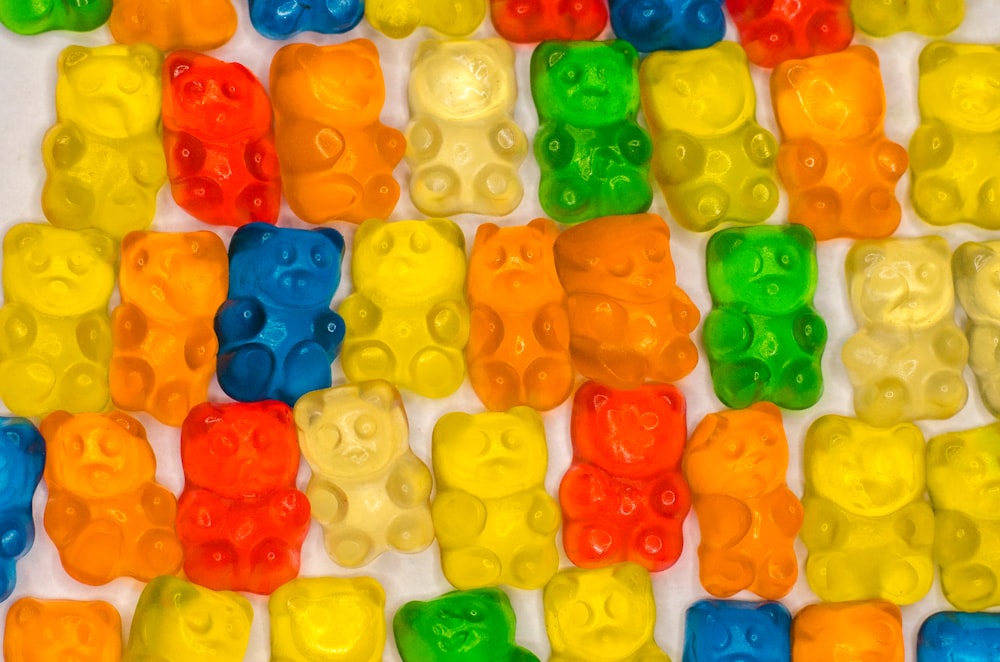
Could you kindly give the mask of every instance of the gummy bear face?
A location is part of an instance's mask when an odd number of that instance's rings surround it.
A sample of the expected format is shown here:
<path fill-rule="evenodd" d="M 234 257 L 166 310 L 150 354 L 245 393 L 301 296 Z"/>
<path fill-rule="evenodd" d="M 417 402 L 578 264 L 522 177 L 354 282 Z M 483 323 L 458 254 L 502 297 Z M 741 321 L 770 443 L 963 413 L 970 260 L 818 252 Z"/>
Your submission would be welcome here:
<path fill-rule="evenodd" d="M 494 300 L 504 301 L 509 308 L 524 310 L 533 308 L 549 299 L 552 292 L 561 289 L 553 264 L 552 255 L 553 243 L 560 233 L 556 224 L 546 219 L 535 219 L 526 226 L 506 227 L 502 229 L 491 223 L 484 223 L 479 226 L 469 261 L 469 292 L 490 292 Z"/>
<path fill-rule="evenodd" d="M 920 57 L 920 74 L 919 97 L 921 112 L 925 119 L 938 119 L 960 130 L 981 133 L 992 133 L 1000 131 L 1000 77 L 997 73 L 1000 62 L 1000 48 L 993 46 L 935 42 L 926 47 Z"/>
<path fill-rule="evenodd" d="M 435 116 L 442 116 L 461 121 L 487 117 L 507 111 L 512 99 L 516 98 L 516 82 L 511 75 L 513 71 L 513 53 L 505 43 L 499 40 L 453 41 L 428 40 L 421 43 L 416 54 L 410 83 L 411 87 L 410 95 L 411 113 L 425 112 Z"/>
<path fill-rule="evenodd" d="M 946 434 L 933 438 L 928 445 L 927 457 L 929 478 L 928 484 L 937 508 L 961 510 L 978 519 L 994 520 L 1000 509 L 1000 428 L 995 424 L 958 433 Z M 947 489 L 934 489 L 936 484 Z"/>
<path fill-rule="evenodd" d="M 954 271 L 956 293 L 971 318 L 978 320 L 1000 320 L 1000 257 L 998 253 L 1000 242 L 992 241 L 983 243 L 975 242 L 966 242 L 956 249 L 952 263 Z"/>
<path fill-rule="evenodd" d="M 514 614 L 506 594 L 495 588 L 483 588 L 467 591 L 454 591 L 431 601 L 406 603 L 394 617 L 394 631 L 408 659 L 444 662 L 507 660 L 512 652 L 515 626 Z"/>
<path fill-rule="evenodd" d="M 4 640 L 4 656 L 7 662 L 48 662 L 52 660 L 77 660 L 91 662 L 110 662 L 121 660 L 121 618 L 113 605 L 100 601 L 40 600 L 32 598 L 22 598 L 12 605 L 7 615 Z"/>
<path fill-rule="evenodd" d="M 693 662 L 713 662 L 725 660 L 751 660 L 755 662 L 779 662 L 789 659 L 789 633 L 792 620 L 787 609 L 778 602 L 765 602 L 759 603 L 725 600 L 702 600 L 690 607 L 686 613 L 684 659 Z"/>

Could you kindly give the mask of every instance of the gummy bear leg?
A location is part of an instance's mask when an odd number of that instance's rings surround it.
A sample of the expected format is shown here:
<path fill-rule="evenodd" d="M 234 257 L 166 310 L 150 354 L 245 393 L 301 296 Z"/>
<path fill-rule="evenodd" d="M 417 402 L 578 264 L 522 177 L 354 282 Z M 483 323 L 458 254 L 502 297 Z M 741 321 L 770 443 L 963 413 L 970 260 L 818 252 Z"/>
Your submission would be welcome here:
<path fill-rule="evenodd" d="M 175 574 L 183 562 L 183 549 L 171 529 L 153 529 L 148 531 L 139 538 L 130 570 L 130 575 L 142 581 L 148 581 L 160 575 Z"/>
<path fill-rule="evenodd" d="M 55 372 L 46 364 L 29 359 L 2 362 L 0 370 L 0 395 L 7 407 L 14 414 L 24 416 L 37 416 L 46 414 L 54 408 L 49 401 L 56 382 Z"/>
<path fill-rule="evenodd" d="M 332 383 L 331 361 L 323 349 L 317 342 L 307 341 L 298 344 L 292 348 L 285 360 L 283 382 L 278 390 L 282 399 L 291 405 L 304 393 L 330 387 Z"/>
<path fill-rule="evenodd" d="M 353 381 L 376 379 L 384 379 L 393 383 L 397 383 L 395 357 L 391 349 L 384 343 L 377 341 L 367 341 L 345 344 L 341 354 L 341 363 L 346 376 Z"/>
<path fill-rule="evenodd" d="M 190 385 L 179 382 L 171 382 L 164 385 L 155 392 L 149 404 L 150 413 L 163 423 L 173 426 L 180 426 L 189 412 L 193 404 L 204 401 L 207 396 L 207 389 L 202 393 L 200 398 L 192 398 Z"/>
<path fill-rule="evenodd" d="M 386 533 L 389 544 L 395 549 L 406 552 L 414 552 L 427 548 L 434 538 L 434 532 L 429 510 L 421 506 L 402 513 L 394 518 L 390 524 Z"/>
<path fill-rule="evenodd" d="M 441 215 L 445 216 L 467 210 L 461 209 L 459 196 L 461 188 L 457 173 L 452 168 L 443 166 L 433 166 L 418 169 L 411 178 L 410 188 L 412 201 L 422 212 L 428 215 Z"/>
<path fill-rule="evenodd" d="M 605 202 L 607 206 L 602 205 L 601 213 L 623 213 L 627 214 L 644 212 L 649 209 L 652 202 L 652 190 L 646 178 L 640 176 L 641 172 L 635 172 L 630 168 L 624 172 L 616 174 L 610 178 L 607 193 L 609 197 Z"/>
<path fill-rule="evenodd" d="M 236 550 L 227 542 L 219 540 L 201 545 L 185 546 L 184 555 L 184 572 L 191 581 L 214 590 L 226 590 L 235 588 L 236 576 L 235 572 L 237 560 Z"/>
<path fill-rule="evenodd" d="M 96 208 L 96 199 L 94 193 L 82 183 L 68 176 L 56 174 L 50 177 L 43 189 L 42 198 L 43 211 L 47 219 L 55 226 L 71 229 L 81 229 L 94 226 L 94 216 Z"/>
<path fill-rule="evenodd" d="M 597 212 L 591 209 L 592 193 L 585 182 L 578 176 L 562 174 L 542 178 L 539 189 L 539 198 L 543 208 L 550 217 L 562 223 L 578 223 L 594 216 Z"/>
<path fill-rule="evenodd" d="M 494 411 L 504 411 L 516 405 L 521 399 L 520 377 L 512 365 L 502 361 L 492 361 L 490 362 L 479 362 L 469 365 L 469 377 L 473 388 L 485 406 Z"/>
<path fill-rule="evenodd" d="M 476 207 L 484 210 L 488 209 L 491 214 L 498 215 L 505 215 L 513 211 L 518 205 L 523 197 L 523 187 L 515 171 L 506 165 L 496 164 L 484 166 L 477 174 L 473 185 L 477 202 Z"/>
<path fill-rule="evenodd" d="M 934 36 L 943 36 L 958 27 L 964 16 L 964 0 L 937 0 L 925 4 L 926 14 L 914 16 L 914 28 L 918 33 Z M 905 3 L 899 3 L 901 7 L 905 7 Z"/>
<path fill-rule="evenodd" d="M 60 406 L 71 412 L 102 411 L 107 406 L 109 398 L 108 379 L 107 370 L 101 370 L 97 364 L 89 363 L 77 363 L 66 371 L 59 385 Z"/>
<path fill-rule="evenodd" d="M 699 553 L 699 574 L 701 583 L 707 592 L 716 597 L 729 597 L 750 586 L 754 579 L 754 568 L 746 555 L 730 550 L 700 548 Z"/>
<path fill-rule="evenodd" d="M 872 576 L 871 570 L 843 553 L 832 551 L 828 552 L 809 553 L 806 563 L 806 574 L 809 586 L 817 596 L 826 601 L 842 601 L 859 599 L 871 592 L 873 583 L 877 582 L 877 577 Z"/>
<path fill-rule="evenodd" d="M 338 27 L 337 32 L 343 31 L 352 27 L 358 23 L 363 15 L 363 5 L 355 0 L 325 0 L 325 5 L 327 12 L 335 25 Z"/>
<path fill-rule="evenodd" d="M 541 357 L 531 362 L 526 369 L 523 378 L 523 390 L 527 404 L 538 411 L 546 411 L 559 405 L 569 397 L 575 381 L 575 375 L 571 363 L 563 358 Z"/>
<path fill-rule="evenodd" d="M 725 18 L 720 3 L 716 0 L 695 0 L 686 9 L 685 16 L 688 20 L 684 22 L 688 27 L 685 41 L 688 48 L 704 48 L 712 45 L 723 37 L 725 30 Z"/>
<path fill-rule="evenodd" d="M 976 224 L 982 227 L 993 230 L 1000 229 L 1000 178 L 996 177 L 992 177 L 985 182 L 980 189 L 978 198 L 979 208 L 975 218 Z"/>
<path fill-rule="evenodd" d="M 625 559 L 625 555 L 622 549 L 624 542 L 620 533 L 598 524 L 583 524 L 579 522 L 564 522 L 563 537 L 564 548 L 568 557 L 575 565 L 586 568 L 599 567 Z"/>
<path fill-rule="evenodd" d="M 144 190 L 135 185 L 126 187 L 110 196 L 103 199 L 104 205 L 98 217 L 96 225 L 105 232 L 116 237 L 121 237 L 131 231 L 146 229 L 152 220 L 155 209 L 155 199 Z"/>
<path fill-rule="evenodd" d="M 9 511 L 0 521 L 0 558 L 15 559 L 23 555 L 32 544 L 34 537 L 34 531 L 30 513 L 26 512 L 22 514 Z"/>
<path fill-rule="evenodd" d="M 671 531 L 664 527 L 656 526 L 639 530 L 632 539 L 631 544 L 632 559 L 652 572 L 662 570 L 673 565 L 679 557 L 683 546 L 681 530 Z"/>
<path fill-rule="evenodd" d="M 942 177 L 919 177 L 913 184 L 911 194 L 915 209 L 924 220 L 937 225 L 949 225 L 958 221 L 964 204 L 961 192 L 954 182 Z"/>
<path fill-rule="evenodd" d="M 124 541 L 123 531 L 118 524 L 105 519 L 91 521 L 67 547 L 61 551 L 61 558 L 68 574 L 78 581 L 90 585 L 103 585 L 124 574 L 118 568 L 122 556 Z"/>
<path fill-rule="evenodd" d="M 541 589 L 558 570 L 559 562 L 559 557 L 556 546 L 552 544 L 548 545 L 528 545 L 519 551 L 512 560 L 510 569 L 513 579 L 509 584 L 527 590 Z"/>
<path fill-rule="evenodd" d="M 843 236 L 842 223 L 842 206 L 839 194 L 835 191 L 826 187 L 814 187 L 791 197 L 789 208 L 789 222 L 806 225 L 813 233 L 818 241 Z"/>
<path fill-rule="evenodd" d="M 657 365 L 650 368 L 652 374 L 648 377 L 669 382 L 675 381 L 684 377 L 692 371 L 698 362 L 698 351 L 692 340 L 687 335 L 674 338 L 664 346 Z M 674 313 L 674 321 L 679 327 L 686 322 L 680 320 L 676 307 Z"/>
<path fill-rule="evenodd" d="M 863 191 L 858 195 L 854 212 L 846 216 L 843 220 L 846 230 L 854 236 L 879 238 L 886 237 L 893 233 L 898 226 L 901 216 L 901 210 L 894 193 L 894 188 L 883 186 L 874 186 Z"/>
<path fill-rule="evenodd" d="M 6 600 L 12 593 L 16 584 L 16 579 L 15 562 L 12 560 L 0 559 L 0 601 Z"/>
<path fill-rule="evenodd" d="M 344 215 L 346 219 L 356 219 L 359 223 L 370 217 L 387 218 L 391 213 L 399 199 L 400 191 L 399 184 L 391 175 L 385 174 L 373 175 L 365 184 L 364 203 L 363 208 L 353 214 Z"/>
<path fill-rule="evenodd" d="M 492 586 L 498 583 L 501 576 L 502 568 L 500 560 L 496 554 L 490 550 L 482 547 L 471 547 L 447 551 L 442 551 L 442 568 L 447 579 L 457 588 L 463 590 Z"/>
<path fill-rule="evenodd" d="M 251 550 L 250 559 L 250 570 L 247 577 L 246 590 L 256 593 L 265 594 L 270 594 L 278 587 L 297 576 L 300 568 L 300 550 L 293 547 L 286 541 L 276 538 L 269 538 L 260 542 Z"/>
<path fill-rule="evenodd" d="M 941 579 L 943 591 L 949 602 L 960 609 L 968 611 L 979 611 L 1000 604 L 997 594 L 997 576 L 988 566 L 977 563 L 972 563 L 942 568 Z"/>
<path fill-rule="evenodd" d="M 902 381 L 896 378 L 889 377 L 881 379 L 874 383 L 866 384 L 856 389 L 854 400 L 855 411 L 858 417 L 870 424 L 883 427 L 887 427 L 904 420 L 913 406 L 911 394 Z"/>
<path fill-rule="evenodd" d="M 218 362 L 218 380 L 221 387 L 229 396 L 238 401 L 251 402 L 266 399 L 270 396 L 269 386 L 275 372 L 275 359 L 272 353 L 267 347 L 257 344 L 249 344 L 219 355 Z"/>
<path fill-rule="evenodd" d="M 941 370 L 928 378 L 925 385 L 928 410 L 923 417 L 930 417 L 943 419 L 949 418 L 955 414 L 965 405 L 968 395 L 968 388 L 959 370 Z"/>
<path fill-rule="evenodd" d="M 686 220 L 684 224 L 692 230 L 702 232 L 713 229 L 721 223 L 729 210 L 730 204 L 729 195 L 720 187 L 714 184 L 707 184 L 691 191 L 684 198 L 682 216 Z"/>
<path fill-rule="evenodd" d="M 427 397 L 442 397 L 450 394 L 458 388 L 464 376 L 465 369 L 463 357 L 457 352 L 448 352 L 432 347 L 427 347 L 416 354 L 412 361 L 410 370 L 412 378 L 411 388 L 416 392 Z"/>
<path fill-rule="evenodd" d="M 420 4 L 408 2 L 401 3 L 396 0 L 367 0 L 365 13 L 369 21 L 379 30 L 392 39 L 401 39 L 406 37 L 414 31 L 421 21 Z"/>
<path fill-rule="evenodd" d="M 771 371 L 764 362 L 754 358 L 749 358 L 741 361 L 727 362 L 719 362 L 711 366 L 711 373 L 715 392 L 721 401 L 728 407 L 735 409 L 741 409 L 761 400 L 771 380 Z"/>
<path fill-rule="evenodd" d="M 741 191 L 741 205 L 746 211 L 741 222 L 752 223 L 761 222 L 769 218 L 776 208 L 779 198 L 779 193 L 775 179 L 768 177 L 761 177 L 746 184 Z"/>
<path fill-rule="evenodd" d="M 146 406 L 146 399 L 152 390 L 155 382 L 155 376 L 152 368 L 148 362 L 137 358 L 119 356 L 112 359 L 109 370 L 109 382 L 112 400 L 117 407 L 130 411 L 144 410 Z"/>
<path fill-rule="evenodd" d="M 787 364 L 772 391 L 773 396 L 771 400 L 776 404 L 787 409 L 799 410 L 810 407 L 818 401 L 823 391 L 823 381 L 818 360 L 800 359 Z"/>
<path fill-rule="evenodd" d="M 172 194 L 178 204 L 194 217 L 203 220 L 213 220 L 219 216 L 219 209 L 225 202 L 223 193 L 220 184 L 205 177 L 189 177 L 180 182 L 174 183 L 172 187 Z"/>
<path fill-rule="evenodd" d="M 325 545 L 329 556 L 340 565 L 347 567 L 360 567 L 375 557 L 374 542 L 370 535 L 359 529 L 348 527 L 339 526 L 327 530 L 325 537 Z"/>
<path fill-rule="evenodd" d="M 789 545 L 789 549 L 779 550 L 772 550 L 766 557 L 764 563 L 758 565 L 754 590 L 762 599 L 777 600 L 785 596 L 795 584 L 798 576 L 798 561 L 793 550 Z"/>
<path fill-rule="evenodd" d="M 911 604 L 923 598 L 930 589 L 933 578 L 933 567 L 929 558 L 894 559 L 882 565 L 879 571 L 880 589 L 880 594 L 898 605 L 904 605 Z"/>

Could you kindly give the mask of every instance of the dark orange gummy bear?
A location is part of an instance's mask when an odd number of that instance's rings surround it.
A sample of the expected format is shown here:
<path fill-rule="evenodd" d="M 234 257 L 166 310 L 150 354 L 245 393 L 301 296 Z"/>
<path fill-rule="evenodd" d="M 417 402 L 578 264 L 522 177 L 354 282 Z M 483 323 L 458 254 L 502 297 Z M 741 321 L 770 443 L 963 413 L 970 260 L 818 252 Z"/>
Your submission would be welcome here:
<path fill-rule="evenodd" d="M 46 600 L 24 597 L 14 602 L 7 613 L 3 641 L 3 657 L 6 662 L 48 662 L 61 661 L 84 662 L 120 662 L 122 653 L 122 625 L 120 615 L 111 604 L 101 601 Z"/>
<path fill-rule="evenodd" d="M 231 0 L 115 0 L 108 22 L 108 26 L 115 41 L 125 44 L 147 42 L 164 52 L 181 49 L 204 51 L 216 48 L 229 41 L 234 34 L 237 26 L 237 14 Z"/>
<path fill-rule="evenodd" d="M 802 608 L 794 617 L 792 629 L 792 659 L 813 662 L 839 662 L 843 660 L 869 660 L 881 662 L 904 662 L 904 644 L 901 609 L 897 605 L 881 600 L 814 604 Z"/>

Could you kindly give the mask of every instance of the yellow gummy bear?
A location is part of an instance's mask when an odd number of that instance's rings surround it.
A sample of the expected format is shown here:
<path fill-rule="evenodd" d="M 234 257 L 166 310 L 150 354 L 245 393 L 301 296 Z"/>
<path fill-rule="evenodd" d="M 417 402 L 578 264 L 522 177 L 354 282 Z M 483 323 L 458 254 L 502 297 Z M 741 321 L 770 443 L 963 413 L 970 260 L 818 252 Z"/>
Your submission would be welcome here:
<path fill-rule="evenodd" d="M 804 448 L 805 482 L 801 536 L 809 551 L 805 571 L 811 590 L 824 600 L 834 602 L 883 598 L 900 605 L 915 603 L 924 597 L 933 583 L 932 547 L 934 539 L 934 515 L 924 495 L 925 481 L 924 437 L 913 423 L 903 423 L 891 428 L 879 428 L 851 418 L 829 415 L 817 419 L 807 431 Z"/>
<path fill-rule="evenodd" d="M 400 39 L 407 37 L 419 26 L 426 26 L 451 37 L 461 37 L 469 35 L 477 29 L 485 18 L 487 6 L 486 0 L 366 0 L 365 5 L 365 17 L 373 27 L 391 38 Z"/>
<path fill-rule="evenodd" d="M 956 294 L 968 316 L 967 336 L 969 344 L 969 364 L 975 375 L 984 404 L 994 415 L 1000 417 L 1000 356 L 996 350 L 1000 345 L 1000 290 L 997 286 L 1000 281 L 1000 241 L 979 242 L 968 242 L 961 245 L 955 251 L 952 262 Z"/>
<path fill-rule="evenodd" d="M 905 31 L 911 31 L 930 36 L 939 36 L 949 33 L 958 27 L 964 18 L 965 10 L 964 0 L 851 0 L 850 5 L 852 17 L 857 28 L 870 35 L 882 37 Z"/>

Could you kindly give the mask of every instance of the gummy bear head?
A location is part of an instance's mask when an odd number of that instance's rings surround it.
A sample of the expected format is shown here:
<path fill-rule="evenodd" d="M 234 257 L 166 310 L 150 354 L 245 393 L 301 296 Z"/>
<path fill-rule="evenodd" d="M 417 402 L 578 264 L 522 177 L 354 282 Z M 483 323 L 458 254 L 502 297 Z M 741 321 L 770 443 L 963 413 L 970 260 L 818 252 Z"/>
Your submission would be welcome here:
<path fill-rule="evenodd" d="M 43 314 L 61 318 L 78 317 L 94 312 L 105 316 L 114 284 L 118 254 L 115 241 L 97 230 L 69 230 L 46 225 L 25 223 L 13 226 L 5 235 L 3 247 L 3 280 L 6 302 L 24 304 Z"/>
<path fill-rule="evenodd" d="M 512 112 L 517 93 L 514 72 L 514 57 L 510 46 L 502 39 L 448 41 L 428 40 L 421 42 L 415 54 L 410 78 L 409 99 L 411 114 L 417 115 L 426 113 L 436 117 L 443 117 L 451 121 L 472 121 L 508 115 Z"/>
<path fill-rule="evenodd" d="M 544 41 L 532 53 L 530 72 L 532 94 L 541 120 L 562 122 L 581 127 L 599 127 L 634 119 L 639 106 L 638 56 L 634 47 L 624 39 L 604 42 L 582 42 Z"/>
<path fill-rule="evenodd" d="M 799 646 L 805 651 L 836 651 L 845 660 L 900 661 L 904 659 L 903 654 L 904 643 L 901 612 L 898 606 L 884 600 L 866 600 L 857 602 L 821 603 L 806 606 L 796 614 L 792 638 L 794 642 L 796 660 L 800 657 Z"/>
<path fill-rule="evenodd" d="M 469 261 L 468 290 L 470 294 L 470 303 L 474 304 L 472 293 L 501 310 L 514 311 L 530 311 L 552 301 L 554 296 L 563 301 L 564 295 L 555 270 L 552 247 L 559 234 L 558 226 L 548 219 L 540 218 L 532 221 L 527 225 L 501 228 L 493 223 L 483 223 L 478 227 Z"/>
<path fill-rule="evenodd" d="M 956 293 L 970 319 L 979 322 L 992 323 L 996 320 L 1000 320 L 1000 254 L 1000 241 L 980 242 L 965 242 L 956 249 L 952 261 Z"/>
<path fill-rule="evenodd" d="M 961 511 L 976 519 L 995 520 L 1000 508 L 1000 423 L 993 424 L 964 431 L 939 435 L 930 440 L 927 447 L 927 484 L 935 509 Z"/>
<path fill-rule="evenodd" d="M 33 495 L 41 477 L 46 458 L 46 445 L 42 435 L 28 419 L 17 417 L 0 417 L 0 508 L 29 508 Z"/>
<path fill-rule="evenodd" d="M 780 662 L 790 660 L 790 639 L 791 617 L 787 609 L 778 602 L 747 602 L 735 600 L 709 600 L 698 601 L 686 611 L 684 660 L 752 660 L 756 662 Z"/>
<path fill-rule="evenodd" d="M 6 621 L 4 648 L 6 662 L 48 662 L 52 660 L 86 660 L 96 662 L 113 662 L 121 659 L 121 620 L 116 608 L 104 601 L 42 600 L 27 597 L 17 600 L 10 608 Z"/>
<path fill-rule="evenodd" d="M 499 588 L 481 588 L 465 591 L 453 591 L 428 602 L 413 601 L 402 606 L 393 618 L 393 630 L 401 653 L 409 660 L 434 660 L 438 662 L 494 662 L 514 659 L 511 655 L 515 633 L 515 615 L 507 595 Z"/>
<path fill-rule="evenodd" d="M 920 110 L 924 121 L 939 120 L 961 131 L 988 134 L 1000 132 L 1000 76 L 996 73 L 1000 67 L 1000 47 L 993 45 L 956 44 L 940 41 L 929 44 L 922 52 L 919 59 L 920 79 L 918 94 Z"/>

